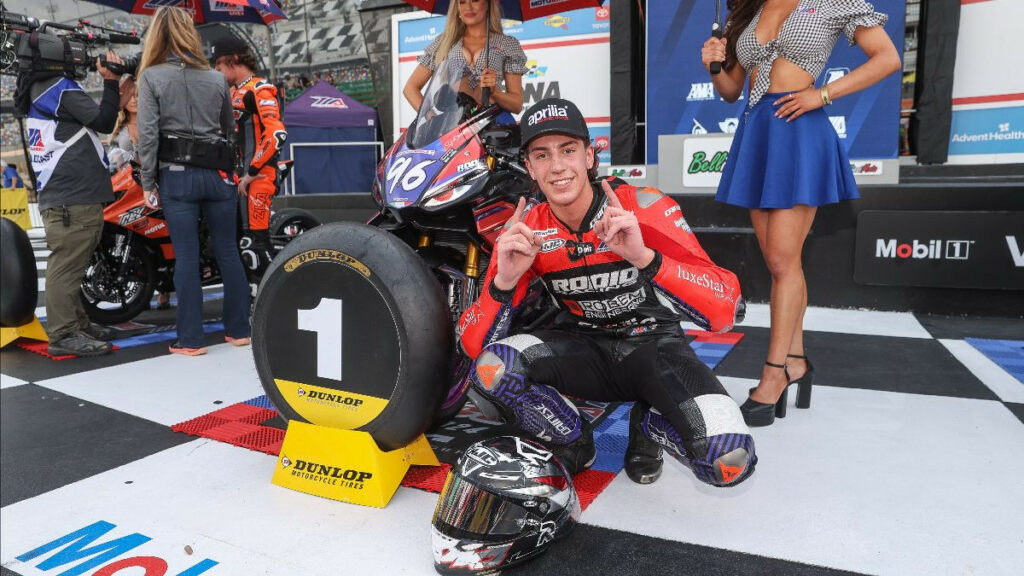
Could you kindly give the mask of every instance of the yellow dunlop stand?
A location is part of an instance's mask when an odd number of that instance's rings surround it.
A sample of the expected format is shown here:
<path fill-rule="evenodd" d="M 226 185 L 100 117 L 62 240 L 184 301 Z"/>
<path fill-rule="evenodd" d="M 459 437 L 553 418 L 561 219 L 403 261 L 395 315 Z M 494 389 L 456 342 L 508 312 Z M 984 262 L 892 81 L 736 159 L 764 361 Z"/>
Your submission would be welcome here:
<path fill-rule="evenodd" d="M 272 480 L 273 484 L 310 494 L 351 503 L 382 508 L 388 504 L 404 477 L 410 465 L 440 465 L 425 437 L 421 435 L 407 447 L 387 452 L 381 451 L 369 433 L 314 425 L 295 420 L 290 420 Z"/>
<path fill-rule="evenodd" d="M 42 341 L 48 341 L 48 337 L 38 318 L 34 316 L 32 321 L 21 326 L 10 328 L 5 327 L 0 329 L 0 349 L 5 346 L 21 337 Z"/>
<path fill-rule="evenodd" d="M 26 188 L 15 188 L 17 189 L 4 188 L 0 193 L 0 215 L 11 220 L 20 227 L 25 230 L 32 228 L 30 216 L 28 209 L 28 196 Z"/>

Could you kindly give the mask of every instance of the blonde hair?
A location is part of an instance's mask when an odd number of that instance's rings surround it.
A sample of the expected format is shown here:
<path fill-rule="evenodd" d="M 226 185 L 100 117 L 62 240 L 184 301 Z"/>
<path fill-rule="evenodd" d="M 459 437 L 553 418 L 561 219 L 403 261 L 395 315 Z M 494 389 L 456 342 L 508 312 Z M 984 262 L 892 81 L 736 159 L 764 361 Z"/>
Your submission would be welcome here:
<path fill-rule="evenodd" d="M 459 0 L 450 0 L 445 27 L 435 57 L 435 64 L 440 65 L 447 57 L 453 45 L 464 37 L 467 29 L 459 16 L 458 9 Z M 501 11 L 498 0 L 490 0 L 491 5 L 489 25 L 491 33 L 502 34 Z"/>
<path fill-rule="evenodd" d="M 116 138 L 120 131 L 128 122 L 130 114 L 126 107 L 131 98 L 138 95 L 137 84 L 134 77 L 130 76 L 126 76 L 121 83 L 120 88 L 120 96 L 119 111 L 114 129 L 110 134 Z"/>
<path fill-rule="evenodd" d="M 205 70 L 211 68 L 204 58 L 200 37 L 188 12 L 181 8 L 165 6 L 157 9 L 147 30 L 143 53 L 138 71 L 138 78 L 141 78 L 143 73 L 148 67 L 164 63 L 172 55 L 176 56 L 189 67 Z"/>

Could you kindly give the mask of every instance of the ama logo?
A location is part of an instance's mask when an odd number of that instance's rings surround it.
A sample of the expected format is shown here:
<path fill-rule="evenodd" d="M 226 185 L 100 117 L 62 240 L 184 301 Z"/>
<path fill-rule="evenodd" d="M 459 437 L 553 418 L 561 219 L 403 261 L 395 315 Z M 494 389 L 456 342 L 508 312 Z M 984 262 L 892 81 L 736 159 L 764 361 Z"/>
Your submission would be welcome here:
<path fill-rule="evenodd" d="M 28 130 L 28 143 L 31 150 L 35 152 L 45 152 L 46 147 L 42 137 L 40 129 L 30 128 Z"/>
<path fill-rule="evenodd" d="M 347 106 L 341 98 L 321 96 L 312 96 L 313 103 L 310 106 L 314 108 L 324 108 L 347 109 Z"/>

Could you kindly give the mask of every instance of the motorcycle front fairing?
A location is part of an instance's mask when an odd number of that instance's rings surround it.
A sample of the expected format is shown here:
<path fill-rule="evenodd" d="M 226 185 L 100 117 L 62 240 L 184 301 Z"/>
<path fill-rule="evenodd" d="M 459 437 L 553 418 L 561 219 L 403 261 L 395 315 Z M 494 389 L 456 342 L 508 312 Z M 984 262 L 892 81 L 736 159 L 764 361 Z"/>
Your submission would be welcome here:
<path fill-rule="evenodd" d="M 498 106 L 492 106 L 463 121 L 472 100 L 458 91 L 462 81 L 462 70 L 443 63 L 435 72 L 427 88 L 419 113 L 407 131 L 391 149 L 381 163 L 374 184 L 373 196 L 382 212 L 390 214 L 398 221 L 406 220 L 411 212 L 433 212 L 471 198 L 486 184 L 490 168 L 488 151 L 479 135 L 500 113 Z"/>

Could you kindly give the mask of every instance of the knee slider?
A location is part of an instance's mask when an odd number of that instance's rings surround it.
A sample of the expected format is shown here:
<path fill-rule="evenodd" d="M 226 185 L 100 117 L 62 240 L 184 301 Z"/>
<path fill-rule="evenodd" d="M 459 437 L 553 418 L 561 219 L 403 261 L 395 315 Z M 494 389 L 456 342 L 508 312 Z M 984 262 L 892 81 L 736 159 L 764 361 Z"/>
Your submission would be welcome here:
<path fill-rule="evenodd" d="M 754 442 L 735 402 L 729 397 L 722 394 L 707 394 L 688 400 L 679 406 L 686 423 L 685 439 L 664 416 L 653 409 L 647 413 L 641 423 L 641 428 L 647 436 L 664 447 L 668 453 L 691 469 L 699 480 L 708 484 L 721 487 L 736 486 L 751 475 L 757 461 Z"/>
<path fill-rule="evenodd" d="M 542 355 L 547 348 L 540 339 L 529 335 L 515 335 L 487 345 L 476 360 L 471 375 L 471 384 L 476 392 L 488 399 L 502 406 L 511 409 L 528 387 L 527 376 L 529 359 Z"/>

